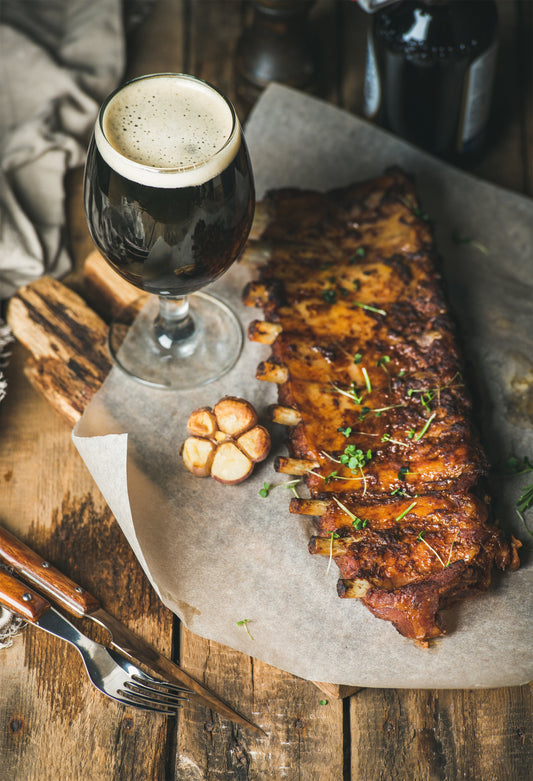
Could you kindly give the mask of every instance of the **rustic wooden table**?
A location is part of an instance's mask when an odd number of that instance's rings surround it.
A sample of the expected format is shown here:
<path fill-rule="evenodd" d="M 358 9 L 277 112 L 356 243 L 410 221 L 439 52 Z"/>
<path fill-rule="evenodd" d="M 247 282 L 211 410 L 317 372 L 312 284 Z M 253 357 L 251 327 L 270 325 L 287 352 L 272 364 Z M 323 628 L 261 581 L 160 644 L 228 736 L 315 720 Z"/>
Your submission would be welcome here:
<path fill-rule="evenodd" d="M 528 686 L 496 690 L 450 691 L 365 689 L 345 699 L 329 698 L 314 685 L 223 646 L 194 636 L 159 602 L 71 441 L 71 430 L 32 388 L 22 372 L 27 352 L 16 344 L 8 371 L 9 393 L 0 410 L 0 522 L 98 596 L 104 606 L 233 705 L 265 726 L 266 738 L 238 728 L 199 705 L 191 704 L 175 720 L 126 708 L 100 695 L 87 681 L 77 654 L 64 644 L 30 627 L 8 649 L 0 650 L 0 779 L 35 780 L 186 779 L 301 779 L 305 781 L 465 779 L 472 781 L 517 781 L 532 778 L 532 689 Z M 167 70 L 191 72 L 215 83 L 235 100 L 243 120 L 247 111 L 236 95 L 233 64 L 236 41 L 250 16 L 251 4 L 241 0 L 159 0 L 148 19 L 129 41 L 128 75 Z M 531 0 L 501 1 L 501 54 L 498 66 L 490 144 L 474 173 L 493 182 L 533 196 L 533 93 L 531 59 L 533 7 Z M 327 100 L 360 113 L 366 17 L 350 0 L 318 0 L 311 12 L 322 45 L 321 95 Z M 81 204 L 81 170 L 68 177 L 68 201 L 71 247 L 77 271 L 92 247 L 84 222 Z M 76 287 L 80 284 L 76 270 L 67 281 Z"/>

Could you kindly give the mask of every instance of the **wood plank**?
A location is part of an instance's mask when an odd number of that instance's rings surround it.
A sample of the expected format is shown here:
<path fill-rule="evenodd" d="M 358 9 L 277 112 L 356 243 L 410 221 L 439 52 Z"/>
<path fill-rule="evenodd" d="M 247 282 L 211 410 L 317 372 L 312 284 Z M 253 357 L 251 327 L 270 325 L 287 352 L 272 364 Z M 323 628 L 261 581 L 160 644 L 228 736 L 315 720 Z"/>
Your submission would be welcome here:
<path fill-rule="evenodd" d="M 267 737 L 257 737 L 231 725 L 231 730 L 214 715 L 202 711 L 196 714 L 190 709 L 181 717 L 177 754 L 176 779 L 189 778 L 185 774 L 188 769 L 191 778 L 252 779 L 256 781 L 275 779 L 318 781 L 339 781 L 343 776 L 343 701 L 336 699 L 326 699 L 315 685 L 216 643 L 203 640 L 184 629 L 182 636 L 181 658 L 188 671 L 208 686 L 216 687 L 221 696 L 230 702 L 241 703 L 243 708 L 267 732 Z"/>
<path fill-rule="evenodd" d="M 170 650 L 172 615 L 161 606 L 71 441 L 71 430 L 36 393 L 22 375 L 27 352 L 17 344 L 8 371 L 8 392 L 0 413 L 0 471 L 2 506 L 0 522 L 97 595 L 109 609 L 165 652 Z M 6 726 L 0 736 L 0 777 L 45 781 L 61 778 L 99 779 L 109 777 L 161 778 L 169 723 L 161 716 L 134 711 L 105 698 L 90 685 L 77 652 L 35 628 L 28 628 L 10 648 L 1 650 L 2 690 L 5 694 L 0 699 L 0 721 Z"/>
<path fill-rule="evenodd" d="M 452 779 L 464 778 L 479 781 L 524 781 L 529 780 L 533 755 L 531 712 L 533 696 L 529 686 L 506 689 L 452 691 L 398 690 L 364 690 L 351 700 L 351 767 L 353 779 L 378 779 L 382 781 Z"/>

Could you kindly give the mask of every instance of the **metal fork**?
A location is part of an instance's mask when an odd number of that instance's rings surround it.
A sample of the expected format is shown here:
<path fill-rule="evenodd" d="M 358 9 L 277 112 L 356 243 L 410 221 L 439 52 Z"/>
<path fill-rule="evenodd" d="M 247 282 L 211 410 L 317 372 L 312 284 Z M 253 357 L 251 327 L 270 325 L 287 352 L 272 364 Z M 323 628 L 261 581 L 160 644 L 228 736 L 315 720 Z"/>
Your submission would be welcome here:
<path fill-rule="evenodd" d="M 80 654 L 90 679 L 96 688 L 104 694 L 118 702 L 145 710 L 173 716 L 186 698 L 187 689 L 149 676 L 134 664 L 117 653 L 92 640 L 82 633 L 41 595 L 6 571 L 0 569 L 0 604 L 46 632 L 62 639 L 74 646 Z"/>
<path fill-rule="evenodd" d="M 126 705 L 131 705 L 141 709 L 174 716 L 177 708 L 182 707 L 183 700 L 187 700 L 186 689 L 155 678 L 144 673 L 141 669 L 124 657 L 85 636 L 61 614 L 57 613 L 53 618 L 59 617 L 62 628 L 61 635 L 38 622 L 37 625 L 49 632 L 61 637 L 72 645 L 79 651 L 90 679 L 96 688 L 109 697 Z"/>

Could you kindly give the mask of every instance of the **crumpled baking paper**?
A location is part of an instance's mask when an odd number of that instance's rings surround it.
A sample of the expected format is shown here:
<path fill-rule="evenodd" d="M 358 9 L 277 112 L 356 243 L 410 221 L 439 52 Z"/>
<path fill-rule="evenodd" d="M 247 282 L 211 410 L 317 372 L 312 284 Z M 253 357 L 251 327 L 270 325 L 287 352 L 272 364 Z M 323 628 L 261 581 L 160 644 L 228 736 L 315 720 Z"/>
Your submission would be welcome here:
<path fill-rule="evenodd" d="M 489 592 L 447 611 L 448 635 L 424 649 L 399 635 L 391 624 L 375 618 L 356 600 L 340 600 L 336 594 L 337 567 L 328 568 L 327 557 L 311 556 L 306 548 L 313 529 L 312 519 L 288 513 L 290 490 L 280 484 L 290 480 L 273 472 L 273 457 L 286 452 L 283 428 L 272 425 L 274 444 L 271 455 L 242 485 L 226 486 L 190 475 L 178 455 L 189 413 L 197 406 L 212 405 L 225 394 L 244 395 L 263 413 L 267 404 L 277 401 L 275 386 L 255 380 L 255 366 L 269 355 L 269 347 L 247 342 L 237 365 L 229 374 L 203 389 L 179 393 L 149 389 L 114 369 L 74 430 L 74 441 L 162 601 L 196 634 L 228 645 L 303 678 L 348 685 L 400 688 L 465 688 L 519 685 L 532 679 L 531 555 L 525 550 L 520 571 L 495 575 Z M 415 176 L 422 204 L 434 221 L 449 295 L 481 399 L 482 432 L 490 457 L 533 455 L 533 290 L 531 284 L 531 249 L 533 245 L 533 204 L 527 198 L 502 190 L 448 166 L 350 114 L 289 88 L 273 85 L 266 90 L 251 115 L 246 130 L 259 197 L 270 188 L 293 186 L 326 189 L 378 175 L 389 165 L 399 165 Z M 233 305 L 245 326 L 260 314 L 241 305 L 241 292 L 255 269 L 238 263 L 211 289 Z M 530 538 L 515 511 L 521 477 L 495 483 L 496 509 L 503 525 L 527 543 Z M 265 499 L 258 494 L 265 481 L 277 486 Z M 454 231 L 471 241 L 455 244 L 451 237 Z"/>

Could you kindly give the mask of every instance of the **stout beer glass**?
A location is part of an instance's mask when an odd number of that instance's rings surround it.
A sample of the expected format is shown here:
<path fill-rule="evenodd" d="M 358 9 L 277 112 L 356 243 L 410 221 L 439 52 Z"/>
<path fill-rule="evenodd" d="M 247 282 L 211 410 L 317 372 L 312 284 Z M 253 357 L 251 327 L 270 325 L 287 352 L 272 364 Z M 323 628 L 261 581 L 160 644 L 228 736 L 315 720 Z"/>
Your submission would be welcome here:
<path fill-rule="evenodd" d="M 111 325 L 109 343 L 113 358 L 126 372 L 149 385 L 181 389 L 203 385 L 223 375 L 233 366 L 241 351 L 243 340 L 241 325 L 232 310 L 219 299 L 198 290 L 222 275 L 238 257 L 248 236 L 254 211 L 254 187 L 247 149 L 233 106 L 217 89 L 203 81 L 183 74 L 154 74 L 131 80 L 112 93 L 101 107 L 87 155 L 84 189 L 84 207 L 89 230 L 97 247 L 116 272 L 139 289 L 155 294 L 137 316 L 138 306 Z"/>

